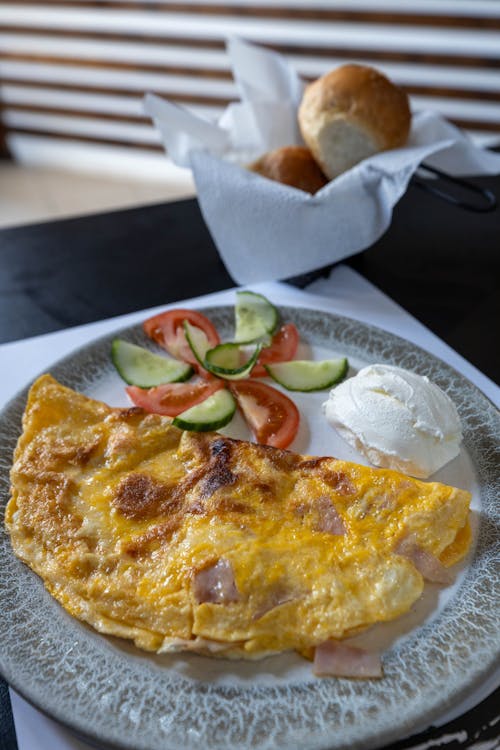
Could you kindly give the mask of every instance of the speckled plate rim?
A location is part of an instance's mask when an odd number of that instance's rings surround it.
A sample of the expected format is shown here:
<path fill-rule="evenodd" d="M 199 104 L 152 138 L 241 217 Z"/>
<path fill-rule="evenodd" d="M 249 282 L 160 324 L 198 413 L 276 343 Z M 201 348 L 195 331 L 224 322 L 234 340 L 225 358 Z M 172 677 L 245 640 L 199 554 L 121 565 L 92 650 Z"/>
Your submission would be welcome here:
<path fill-rule="evenodd" d="M 235 748 L 328 748 L 332 750 L 376 748 L 421 729 L 469 695 L 493 673 L 500 650 L 498 612 L 499 595 L 491 570 L 498 556 L 498 512 L 495 506 L 500 474 L 496 459 L 500 420 L 497 410 L 478 388 L 444 362 L 407 341 L 373 326 L 320 310 L 280 307 L 283 318 L 297 323 L 304 339 L 364 360 L 395 364 L 428 376 L 446 390 L 457 404 L 464 428 L 464 441 L 480 480 L 482 515 L 475 555 L 457 595 L 438 615 L 385 655 L 386 677 L 381 681 L 318 680 L 313 678 L 300 684 L 232 686 L 194 682 L 142 659 L 128 659 L 104 636 L 98 635 L 66 614 L 46 592 L 39 578 L 13 556 L 3 523 L 0 535 L 0 670 L 15 689 L 37 707 L 92 742 L 130 750 Z M 80 391 L 110 370 L 109 343 L 118 334 L 136 342 L 143 340 L 140 326 L 132 326 L 99 338 L 54 363 L 52 375 Z M 8 493 L 8 473 L 27 393 L 25 388 L 0 413 L 0 485 L 2 516 Z M 220 329 L 229 329 L 233 307 L 202 308 Z"/>

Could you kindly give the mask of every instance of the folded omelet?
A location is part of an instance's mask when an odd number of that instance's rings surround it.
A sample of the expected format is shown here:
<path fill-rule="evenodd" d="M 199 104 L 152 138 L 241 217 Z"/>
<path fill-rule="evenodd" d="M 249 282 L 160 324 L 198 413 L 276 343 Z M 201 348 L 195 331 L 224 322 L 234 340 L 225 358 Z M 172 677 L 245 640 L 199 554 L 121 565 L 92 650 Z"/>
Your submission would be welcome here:
<path fill-rule="evenodd" d="M 314 647 L 330 639 L 340 639 L 374 623 L 391 620 L 407 612 L 423 590 L 424 576 L 446 582 L 447 568 L 465 554 L 470 542 L 468 519 L 470 493 L 441 484 L 421 482 L 390 470 L 381 470 L 329 458 L 313 458 L 208 433 L 188 433 L 171 426 L 170 419 L 135 409 L 116 409 L 76 393 L 46 375 L 37 380 L 30 392 L 11 474 L 12 494 L 5 515 L 14 550 L 43 580 L 48 590 L 69 613 L 108 634 L 132 639 L 138 647 L 154 651 L 189 650 L 232 657 L 255 658 L 289 649 L 310 655 Z"/>

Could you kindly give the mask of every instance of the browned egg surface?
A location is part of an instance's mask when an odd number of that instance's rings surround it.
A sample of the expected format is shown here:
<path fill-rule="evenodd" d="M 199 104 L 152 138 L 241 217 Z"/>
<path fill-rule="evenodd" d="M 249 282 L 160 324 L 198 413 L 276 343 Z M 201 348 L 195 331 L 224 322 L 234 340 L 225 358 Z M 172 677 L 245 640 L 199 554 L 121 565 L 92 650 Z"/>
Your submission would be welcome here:
<path fill-rule="evenodd" d="M 423 578 L 411 561 L 396 551 L 402 540 L 409 539 L 449 567 L 464 555 L 471 541 L 468 521 L 469 493 L 446 485 L 416 480 L 393 471 L 376 469 L 330 458 L 313 458 L 209 433 L 186 433 L 172 426 L 169 419 L 136 409 L 116 409 L 72 391 L 46 375 L 37 380 L 30 392 L 11 475 L 12 493 L 5 516 L 15 553 L 43 579 L 47 588 L 69 613 L 108 634 L 130 638 L 141 648 L 158 651 L 186 649 L 234 657 L 255 658 L 292 648 L 309 655 L 312 648 L 330 638 L 339 639 L 377 622 L 389 621 L 407 612 L 423 590 Z"/>

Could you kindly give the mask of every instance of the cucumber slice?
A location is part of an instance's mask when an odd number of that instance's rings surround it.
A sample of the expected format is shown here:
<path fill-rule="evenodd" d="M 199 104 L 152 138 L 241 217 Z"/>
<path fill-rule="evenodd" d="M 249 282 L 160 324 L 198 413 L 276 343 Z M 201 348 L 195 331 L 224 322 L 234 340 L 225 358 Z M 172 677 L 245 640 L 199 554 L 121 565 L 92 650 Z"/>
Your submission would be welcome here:
<path fill-rule="evenodd" d="M 138 386 L 142 388 L 149 388 L 162 384 L 187 380 L 193 372 L 191 366 L 185 363 L 159 355 L 154 354 L 148 350 L 120 339 L 116 339 L 112 342 L 111 353 L 112 361 L 123 380 L 129 384 Z"/>
<path fill-rule="evenodd" d="M 248 291 L 237 292 L 237 300 L 235 308 L 235 320 L 236 324 L 235 339 L 235 343 L 251 343 L 264 337 L 267 341 L 274 332 L 278 326 L 279 320 L 279 315 L 277 309 L 262 295 Z"/>
<path fill-rule="evenodd" d="M 199 364 L 203 367 L 205 367 L 204 362 L 206 354 L 210 347 L 208 338 L 204 331 L 185 320 L 183 324 L 186 339 L 190 348 Z"/>
<path fill-rule="evenodd" d="M 245 378 L 249 375 L 257 360 L 262 348 L 262 344 L 258 344 L 247 358 L 242 363 L 242 357 L 245 353 L 241 345 L 234 343 L 226 343 L 209 350 L 206 354 L 203 366 L 213 374 L 224 379 L 231 380 L 237 380 Z"/>
<path fill-rule="evenodd" d="M 347 358 L 319 361 L 299 360 L 264 366 L 269 375 L 278 383 L 290 391 L 300 391 L 304 392 L 322 390 L 337 384 L 346 376 L 349 367 Z"/>
<path fill-rule="evenodd" d="M 185 411 L 173 419 L 173 424 L 181 429 L 192 431 L 211 431 L 216 430 L 224 426 L 230 422 L 236 410 L 236 403 L 234 398 L 230 392 L 226 389 L 222 389 L 217 391 L 201 403 L 196 405 Z"/>

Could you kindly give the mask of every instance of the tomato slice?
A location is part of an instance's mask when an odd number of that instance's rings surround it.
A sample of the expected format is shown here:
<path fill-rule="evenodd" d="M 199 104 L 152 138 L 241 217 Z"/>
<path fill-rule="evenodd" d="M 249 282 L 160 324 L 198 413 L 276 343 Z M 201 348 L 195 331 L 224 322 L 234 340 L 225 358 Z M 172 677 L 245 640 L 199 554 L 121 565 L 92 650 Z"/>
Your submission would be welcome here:
<path fill-rule="evenodd" d="M 225 386 L 221 380 L 215 380 L 208 382 L 186 383 L 174 383 L 161 385 L 150 389 L 143 389 L 136 386 L 129 386 L 125 389 L 133 403 L 148 412 L 162 415 L 175 417 L 196 404 L 200 403 Z"/>
<path fill-rule="evenodd" d="M 299 334 L 296 326 L 292 323 L 287 323 L 282 326 L 273 337 L 270 346 L 263 349 L 256 364 L 251 373 L 251 377 L 264 377 L 268 374 L 262 365 L 271 363 L 290 361 L 296 354 L 299 342 Z"/>
<path fill-rule="evenodd" d="M 201 373 L 202 368 L 197 361 L 186 339 L 183 326 L 183 322 L 187 320 L 190 324 L 200 329 L 206 334 L 211 349 L 220 344 L 220 338 L 211 321 L 202 314 L 193 310 L 178 308 L 161 313 L 146 320 L 143 324 L 144 331 L 148 336 L 165 349 L 174 357 L 192 365 Z"/>
<path fill-rule="evenodd" d="M 276 389 L 264 383 L 250 380 L 230 382 L 230 387 L 246 420 L 258 443 L 279 448 L 284 448 L 288 447 L 297 434 L 300 418 L 298 410 L 294 403 L 285 395 Z"/>

